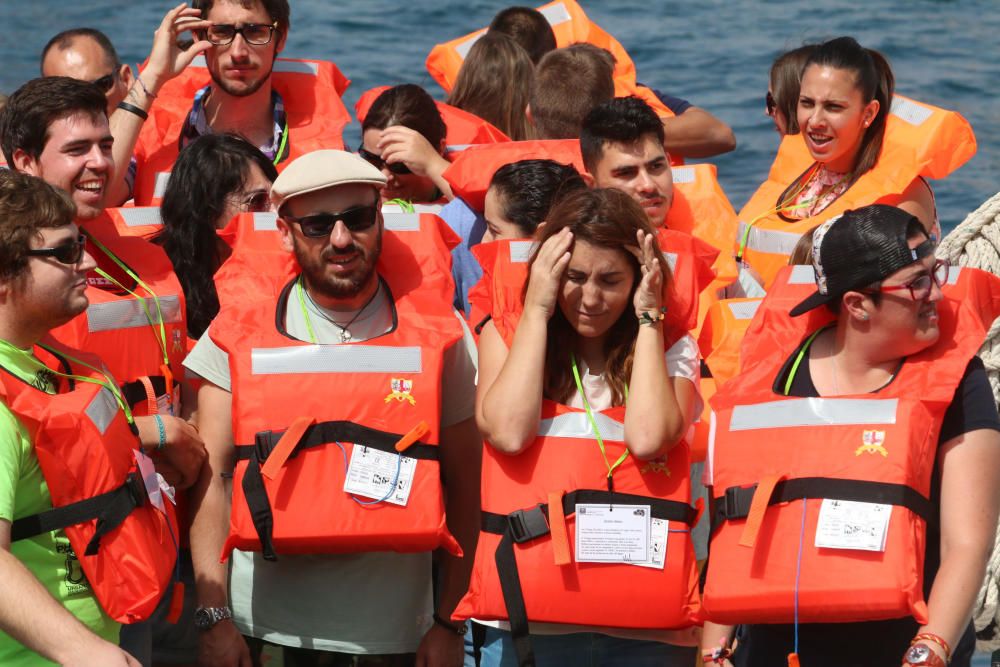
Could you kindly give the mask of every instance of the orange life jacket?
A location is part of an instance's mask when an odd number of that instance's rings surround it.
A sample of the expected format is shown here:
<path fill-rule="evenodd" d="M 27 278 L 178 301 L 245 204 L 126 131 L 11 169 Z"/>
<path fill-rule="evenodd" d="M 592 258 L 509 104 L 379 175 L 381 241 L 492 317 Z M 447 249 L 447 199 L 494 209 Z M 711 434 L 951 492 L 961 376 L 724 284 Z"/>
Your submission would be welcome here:
<path fill-rule="evenodd" d="M 10 527 L 12 542 L 55 530 L 64 530 L 100 605 L 110 617 L 121 623 L 134 623 L 149 617 L 166 591 L 177 559 L 177 526 L 172 503 L 165 500 L 163 512 L 151 504 L 136 459 L 139 442 L 110 391 L 98 384 L 64 378 L 59 382 L 65 390 L 52 396 L 5 372 L 0 372 L 0 399 L 28 431 L 55 509 L 15 520 Z M 36 351 L 39 359 L 58 372 L 105 382 L 99 358 L 48 341 Z M 77 364 L 77 359 L 95 368 Z"/>
<path fill-rule="evenodd" d="M 163 228 L 163 223 L 161 218 L 159 206 L 151 206 L 135 207 L 130 206 L 126 207 L 105 209 L 107 214 L 114 224 L 120 235 L 125 236 L 137 236 L 149 240 L 158 234 Z"/>
<path fill-rule="evenodd" d="M 447 129 L 446 152 L 459 152 L 472 145 L 506 142 L 511 140 L 503 132 L 487 121 L 471 113 L 440 101 L 435 102 Z M 362 94 L 355 106 L 355 113 L 359 123 L 363 124 L 372 105 L 381 94 L 391 87 L 381 86 L 368 90 Z"/>
<path fill-rule="evenodd" d="M 285 106 L 287 125 L 287 145 L 277 165 L 279 172 L 298 156 L 320 149 L 343 149 L 342 130 L 350 121 L 349 113 L 341 101 L 341 96 L 350 83 L 332 62 L 276 58 L 270 84 L 281 96 Z M 133 200 L 138 207 L 158 204 L 164 193 L 170 172 L 179 152 L 180 132 L 189 113 L 195 93 L 210 83 L 210 77 L 203 56 L 198 56 L 182 74 L 169 82 L 161 89 L 138 138 L 135 151 L 137 166 Z"/>
<path fill-rule="evenodd" d="M 481 490 L 482 524 L 469 590 L 454 612 L 453 618 L 509 619 L 521 663 L 529 665 L 530 649 L 526 644 L 529 621 L 638 628 L 680 628 L 695 624 L 699 606 L 690 526 L 696 523 L 698 511 L 691 507 L 688 446 L 682 441 L 660 460 L 644 463 L 629 455 L 613 474 L 613 486 L 608 479 L 608 465 L 598 445 L 597 436 L 584 411 L 544 400 L 537 439 L 519 455 L 506 455 L 489 446 L 484 447 Z M 576 562 L 571 545 L 575 543 L 577 503 L 649 505 L 654 518 L 668 520 L 677 532 L 668 532 L 664 569 L 622 564 Z M 623 406 L 593 414 L 605 448 L 607 461 L 616 461 L 625 451 Z M 508 346 L 512 341 L 516 320 L 523 304 L 512 303 L 514 310 L 505 313 L 494 304 L 493 315 Z M 501 274 L 515 265 L 502 260 L 508 253 L 499 252 L 493 280 L 498 286 L 510 282 Z M 676 341 L 676 333 L 668 338 L 667 346 Z M 492 245 L 518 247 L 502 241 Z"/>
<path fill-rule="evenodd" d="M 187 348 L 187 335 L 183 293 L 170 261 L 160 247 L 141 238 L 122 236 L 118 233 L 110 209 L 99 217 L 82 223 L 82 231 L 104 246 L 135 273 L 155 294 L 156 300 L 140 285 L 135 288 L 136 296 L 128 294 L 121 295 L 90 285 L 86 291 L 90 304 L 85 312 L 52 331 L 52 336 L 65 345 L 98 355 L 123 386 L 123 391 L 136 416 L 157 413 L 167 413 L 172 406 L 176 411 L 179 392 L 174 391 L 174 378 L 183 378 L 182 364 Z"/>
<path fill-rule="evenodd" d="M 970 125 L 960 114 L 896 95 L 887 122 L 882 152 L 874 168 L 862 175 L 837 199 L 818 215 L 800 220 L 786 220 L 776 212 L 782 197 L 790 185 L 815 164 L 801 135 L 789 135 L 783 139 L 768 177 L 740 212 L 736 249 L 737 256 L 752 266 L 762 276 L 766 289 L 780 268 L 785 265 L 800 238 L 826 220 L 847 210 L 875 203 L 896 204 L 906 189 L 917 177 L 944 178 L 967 162 L 976 153 L 976 141 Z"/>
<path fill-rule="evenodd" d="M 929 499 L 942 419 L 967 366 L 1000 311 L 1000 279 L 976 269 L 953 269 L 939 305 L 940 342 L 906 359 L 893 381 L 876 393 L 828 398 L 787 397 L 777 385 L 787 362 L 804 338 L 834 318 L 822 307 L 798 318 L 788 317 L 788 309 L 815 289 L 810 267 L 783 268 L 751 324 L 743 350 L 743 373 L 723 386 L 713 399 L 717 429 L 713 449 L 713 533 L 703 597 L 706 619 L 719 623 L 792 623 L 797 618 L 799 623 L 864 621 L 912 616 L 921 624 L 929 622 L 922 582 L 927 521 L 935 521 L 937 509 Z M 891 506 L 883 552 L 815 547 L 821 500 L 878 503 Z"/>
<path fill-rule="evenodd" d="M 557 48 L 580 42 L 586 42 L 610 51 L 616 60 L 614 78 L 634 85 L 636 80 L 635 66 L 625 49 L 617 40 L 590 20 L 575 0 L 556 0 L 537 8 L 551 24 L 555 36 Z M 426 60 L 425 65 L 428 72 L 446 92 L 450 92 L 465 58 L 475 42 L 486 32 L 485 28 L 433 47 Z"/>
<path fill-rule="evenodd" d="M 392 296 L 397 324 L 392 332 L 359 344 L 319 345 L 294 340 L 272 323 L 284 323 L 285 308 L 299 307 L 293 296 L 294 275 L 284 279 L 280 294 L 262 293 L 257 301 L 226 301 L 208 333 L 229 354 L 233 393 L 233 428 L 238 460 L 234 476 L 230 531 L 222 556 L 234 549 L 262 551 L 265 558 L 274 559 L 278 553 L 331 553 L 373 551 L 424 551 L 443 547 L 458 555 L 461 548 L 446 528 L 438 458 L 442 353 L 462 335 L 451 305 L 454 288 L 450 272 L 450 249 L 435 216 L 402 215 L 396 221 L 387 215 L 378 270 Z M 418 440 L 404 455 L 417 460 L 407 506 L 383 502 L 363 506 L 343 491 L 346 461 L 366 453 L 356 444 L 391 453 L 405 434 Z M 252 249 L 237 242 L 229 278 L 245 285 L 247 271 L 236 271 L 236 263 L 253 257 Z M 268 243 L 266 235 L 249 233 L 241 238 Z M 277 273 L 263 274 L 273 284 Z M 424 423 L 425 432 L 414 430 Z"/>

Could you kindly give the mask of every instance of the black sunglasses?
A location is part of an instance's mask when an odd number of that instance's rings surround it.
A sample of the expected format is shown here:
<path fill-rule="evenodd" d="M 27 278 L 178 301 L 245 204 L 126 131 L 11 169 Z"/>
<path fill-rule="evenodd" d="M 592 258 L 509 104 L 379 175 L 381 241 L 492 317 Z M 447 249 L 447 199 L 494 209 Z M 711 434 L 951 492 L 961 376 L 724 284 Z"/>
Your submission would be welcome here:
<path fill-rule="evenodd" d="M 102 93 L 107 93 L 113 86 L 117 78 L 117 72 L 113 70 L 113 72 L 90 82 L 100 89 Z"/>
<path fill-rule="evenodd" d="M 403 162 L 391 163 L 386 163 L 380 155 L 371 152 L 361 147 L 358 151 L 359 156 L 380 170 L 386 168 L 392 173 L 398 175 L 408 175 L 413 173 Z"/>
<path fill-rule="evenodd" d="M 47 257 L 52 257 L 62 264 L 71 265 L 75 265 L 79 263 L 83 255 L 86 241 L 86 237 L 81 233 L 76 240 L 55 247 L 32 249 L 28 250 L 26 256 Z"/>
<path fill-rule="evenodd" d="M 319 238 L 328 237 L 338 221 L 342 221 L 347 229 L 352 233 L 363 231 L 371 227 L 376 222 L 378 215 L 378 204 L 374 203 L 370 205 L 354 207 L 338 213 L 320 213 L 299 218 L 286 215 L 281 215 L 284 220 L 298 224 L 302 231 L 303 235 L 309 238 Z"/>
<path fill-rule="evenodd" d="M 774 116 L 777 104 L 771 92 L 769 90 L 766 94 L 765 101 L 766 111 L 768 116 Z"/>
<path fill-rule="evenodd" d="M 269 43 L 277 26 L 277 22 L 270 24 L 263 24 L 251 23 L 245 24 L 241 27 L 231 24 L 215 24 L 210 26 L 204 31 L 205 37 L 212 45 L 223 46 L 232 43 L 238 33 L 242 35 L 247 44 L 261 46 Z"/>

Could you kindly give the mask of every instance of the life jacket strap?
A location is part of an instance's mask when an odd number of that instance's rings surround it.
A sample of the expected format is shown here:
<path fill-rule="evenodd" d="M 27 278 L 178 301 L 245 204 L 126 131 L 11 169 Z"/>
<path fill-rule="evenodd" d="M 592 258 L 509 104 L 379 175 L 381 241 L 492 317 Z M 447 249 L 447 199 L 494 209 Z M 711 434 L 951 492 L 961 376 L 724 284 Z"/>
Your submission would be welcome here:
<path fill-rule="evenodd" d="M 121 384 L 121 391 L 124 398 L 130 408 L 134 408 L 147 400 L 147 391 L 141 379 Z M 167 392 L 167 385 L 166 378 L 162 375 L 151 375 L 147 377 L 151 383 L 156 396 L 164 396 Z"/>
<path fill-rule="evenodd" d="M 16 520 L 11 524 L 11 541 L 14 542 L 94 520 L 98 521 L 96 531 L 86 548 L 85 555 L 95 555 L 99 550 L 101 538 L 121 525 L 134 509 L 144 505 L 147 499 L 146 491 L 141 476 L 134 471 L 128 475 L 125 482 L 117 488 L 94 497 Z"/>
<path fill-rule="evenodd" d="M 271 503 L 265 486 L 261 468 L 275 449 L 285 432 L 268 430 L 256 433 L 254 445 L 236 445 L 236 461 L 247 460 L 248 465 L 243 475 L 242 487 L 250 514 L 261 544 L 263 558 L 270 561 L 278 560 L 273 541 L 274 517 Z M 316 423 L 307 428 L 287 458 L 289 460 L 296 457 L 301 451 L 340 442 L 354 443 L 389 453 L 398 455 L 395 445 L 406 435 L 376 430 L 348 421 L 339 420 Z M 437 446 L 418 441 L 406 448 L 405 456 L 420 460 L 439 460 L 439 450 Z"/>
<path fill-rule="evenodd" d="M 534 667 L 535 659 L 530 641 L 528 619 L 517 563 L 514 545 L 530 541 L 550 534 L 549 517 L 549 507 L 547 503 L 541 503 L 533 507 L 517 510 L 505 515 L 482 510 L 482 532 L 502 535 L 495 554 L 495 562 L 511 629 L 512 639 L 518 659 L 519 667 Z M 681 522 L 691 527 L 697 519 L 698 510 L 683 502 L 601 490 L 581 489 L 564 494 L 562 498 L 562 509 L 564 517 L 576 512 L 576 504 L 641 504 L 650 506 L 652 518 Z"/>
<path fill-rule="evenodd" d="M 767 505 L 806 499 L 826 499 L 887 504 L 905 507 L 932 525 L 937 522 L 937 509 L 930 500 L 911 487 L 901 484 L 873 481 L 815 477 L 782 480 L 776 483 Z M 724 494 L 714 499 L 711 525 L 713 531 L 725 521 L 746 519 L 749 514 L 757 484 L 745 487 L 732 486 L 726 489 Z"/>

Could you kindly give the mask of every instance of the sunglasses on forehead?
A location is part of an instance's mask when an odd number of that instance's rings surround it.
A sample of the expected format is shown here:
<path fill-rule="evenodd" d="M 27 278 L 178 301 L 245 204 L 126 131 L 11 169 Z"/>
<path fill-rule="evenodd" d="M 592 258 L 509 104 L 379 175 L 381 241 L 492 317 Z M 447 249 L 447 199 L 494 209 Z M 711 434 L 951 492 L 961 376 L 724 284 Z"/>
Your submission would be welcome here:
<path fill-rule="evenodd" d="M 360 157 L 374 166 L 378 169 L 386 168 L 392 173 L 398 175 L 408 175 L 413 173 L 403 162 L 391 163 L 386 163 L 380 155 L 368 151 L 362 147 L 357 151 Z"/>
<path fill-rule="evenodd" d="M 300 217 L 295 217 L 288 215 L 282 215 L 283 219 L 289 222 L 298 224 L 304 236 L 311 238 L 321 238 L 329 236 L 338 221 L 342 221 L 347 229 L 352 233 L 363 231 L 373 226 L 378 217 L 378 202 L 369 205 L 354 207 L 338 213 L 321 213 Z"/>
<path fill-rule="evenodd" d="M 71 265 L 75 265 L 79 263 L 83 255 L 86 241 L 86 237 L 81 233 L 76 239 L 55 247 L 31 249 L 27 251 L 26 255 L 36 257 L 52 257 L 62 264 Z"/>

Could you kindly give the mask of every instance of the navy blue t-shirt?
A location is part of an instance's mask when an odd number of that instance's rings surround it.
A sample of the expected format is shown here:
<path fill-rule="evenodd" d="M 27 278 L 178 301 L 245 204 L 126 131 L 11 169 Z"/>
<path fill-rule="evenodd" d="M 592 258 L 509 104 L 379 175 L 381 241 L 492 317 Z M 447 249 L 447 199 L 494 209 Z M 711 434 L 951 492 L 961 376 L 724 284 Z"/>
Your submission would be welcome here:
<path fill-rule="evenodd" d="M 912 617 L 898 619 L 852 623 L 800 624 L 798 654 L 803 665 L 810 667 L 883 667 L 899 664 L 919 626 Z M 944 418 L 938 446 L 964 433 L 982 429 L 1000 430 L 1000 419 L 982 360 L 977 356 L 970 361 Z M 734 661 L 735 667 L 772 667 L 786 664 L 787 655 L 794 649 L 794 625 L 762 624 L 740 626 L 737 632 L 740 643 Z M 925 597 L 928 595 L 940 563 L 940 542 L 937 530 L 928 530 L 924 574 Z M 958 645 L 953 648 L 951 667 L 969 667 L 975 648 L 975 637 L 971 623 Z M 809 363 L 799 365 L 788 395 L 800 397 L 815 397 L 819 395 L 813 383 L 809 370 Z M 931 499 L 936 507 L 940 502 L 940 478 L 936 470 L 932 478 Z"/>

